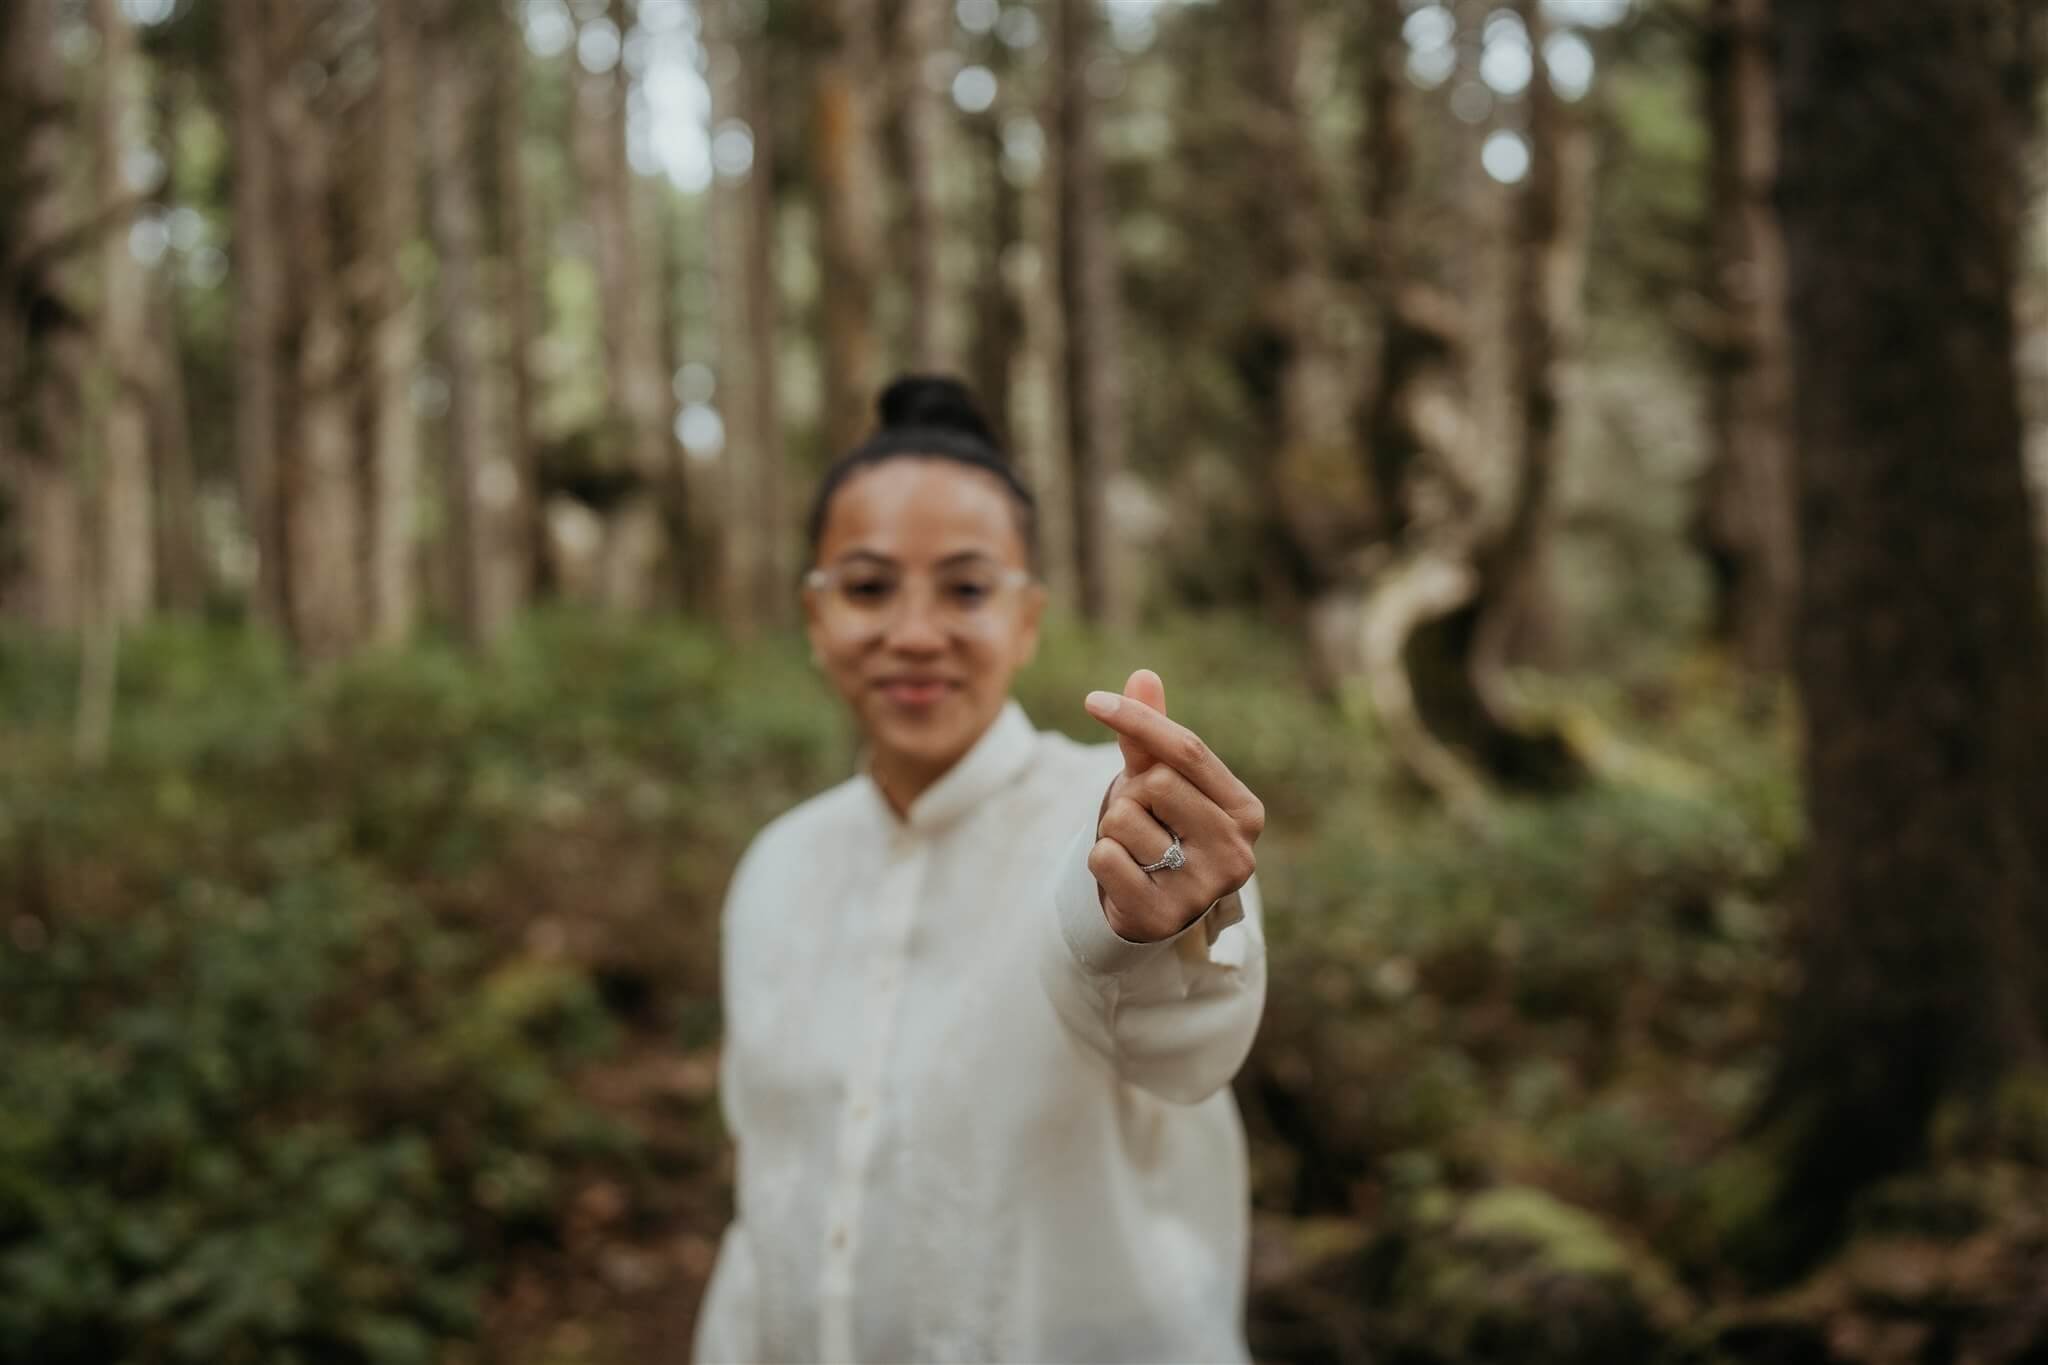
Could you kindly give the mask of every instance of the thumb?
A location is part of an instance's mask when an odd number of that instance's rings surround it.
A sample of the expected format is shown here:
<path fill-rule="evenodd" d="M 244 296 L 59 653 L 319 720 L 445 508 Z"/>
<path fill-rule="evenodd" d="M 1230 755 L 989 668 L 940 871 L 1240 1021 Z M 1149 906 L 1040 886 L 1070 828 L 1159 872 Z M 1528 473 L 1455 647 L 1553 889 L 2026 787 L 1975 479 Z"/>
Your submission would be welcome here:
<path fill-rule="evenodd" d="M 1166 703 L 1163 682 L 1157 673 L 1148 669 L 1138 669 L 1130 675 L 1123 690 L 1123 697 L 1141 703 L 1162 714 L 1166 714 Z M 1125 759 L 1125 771 L 1134 775 L 1144 771 L 1156 762 L 1156 758 L 1129 738 L 1119 737 L 1119 746 Z"/>

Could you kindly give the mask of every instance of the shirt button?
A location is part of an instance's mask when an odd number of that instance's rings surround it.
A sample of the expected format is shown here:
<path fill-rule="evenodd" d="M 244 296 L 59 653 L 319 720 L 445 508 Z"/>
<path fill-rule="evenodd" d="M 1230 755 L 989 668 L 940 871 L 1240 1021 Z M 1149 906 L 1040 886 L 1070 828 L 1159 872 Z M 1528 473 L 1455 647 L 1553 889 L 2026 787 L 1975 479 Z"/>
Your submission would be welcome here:
<path fill-rule="evenodd" d="M 854 1119 L 865 1121 L 869 1116 L 871 1111 L 870 1102 L 863 1100 L 855 1104 L 852 1111 Z"/>
<path fill-rule="evenodd" d="M 843 1251 L 847 1241 L 847 1232 L 843 1226 L 837 1226 L 832 1229 L 831 1238 L 831 1245 L 835 1251 Z"/>

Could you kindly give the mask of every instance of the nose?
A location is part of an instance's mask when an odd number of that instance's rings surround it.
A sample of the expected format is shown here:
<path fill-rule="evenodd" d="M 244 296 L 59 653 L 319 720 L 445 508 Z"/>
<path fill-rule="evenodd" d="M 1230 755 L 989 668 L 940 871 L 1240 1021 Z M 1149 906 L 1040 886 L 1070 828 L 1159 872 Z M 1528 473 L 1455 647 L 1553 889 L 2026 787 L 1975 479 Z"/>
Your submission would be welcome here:
<path fill-rule="evenodd" d="M 884 628 L 882 642 L 885 647 L 898 652 L 920 654 L 937 653 L 945 648 L 948 637 L 935 592 L 904 591 Z"/>

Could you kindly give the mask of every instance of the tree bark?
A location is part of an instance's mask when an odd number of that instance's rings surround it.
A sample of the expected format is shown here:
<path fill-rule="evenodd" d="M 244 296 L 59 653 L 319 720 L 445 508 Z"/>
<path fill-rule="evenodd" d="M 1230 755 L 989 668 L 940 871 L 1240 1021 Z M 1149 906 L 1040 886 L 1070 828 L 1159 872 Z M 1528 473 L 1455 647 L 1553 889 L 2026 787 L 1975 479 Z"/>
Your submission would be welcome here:
<path fill-rule="evenodd" d="M 491 147 L 496 164 L 497 213 L 505 353 L 501 362 L 506 382 L 506 454 L 515 480 L 516 500 L 502 538 L 503 563 L 493 571 L 504 578 L 505 590 L 521 607 L 532 600 L 540 584 L 545 557 L 545 528 L 540 498 L 539 459 L 534 422 L 533 344 L 535 335 L 534 285 L 537 274 L 533 264 L 526 177 L 522 156 L 526 123 L 524 104 L 527 56 L 521 23 L 501 18 L 494 26 L 499 53 L 492 69 Z"/>
<path fill-rule="evenodd" d="M 1805 716 L 1804 772 L 1811 834 L 1798 949 L 1802 972 L 1769 1115 L 1791 1136 L 1767 1235 L 1781 1269 L 1811 1259 L 1840 1230 L 1849 1198 L 1872 1180 L 1920 1157 L 1939 1105 L 1983 1099 L 2000 1079 L 2048 1054 L 2048 643 L 2021 456 L 2013 307 L 2020 212 L 2020 118 L 1990 72 L 2000 1 L 1779 0 L 1774 13 L 1794 373 L 1801 575 L 1795 669 Z"/>
<path fill-rule="evenodd" d="M 753 182 L 758 173 L 763 129 L 755 124 L 748 91 L 756 73 L 749 68 L 753 51 L 740 39 L 738 7 L 727 0 L 713 0 L 703 9 L 710 55 L 710 84 L 714 127 L 745 123 L 754 141 L 754 161 L 743 177 L 721 172 L 714 183 L 712 204 L 718 332 L 717 391 L 726 434 L 718 466 L 720 507 L 716 535 L 716 613 L 722 629 L 736 637 L 746 637 L 760 625 L 755 616 L 760 569 L 762 510 L 756 506 L 755 462 L 765 454 L 755 427 L 753 328 L 748 259 L 752 241 L 759 233 L 753 211 Z"/>
<path fill-rule="evenodd" d="M 187 614 L 197 613 L 205 604 L 209 585 L 199 520 L 197 479 L 193 461 L 184 368 L 177 322 L 177 295 L 174 281 L 168 271 L 160 272 L 151 307 L 150 369 L 151 431 L 157 496 L 157 536 L 160 549 L 159 602 L 168 609 Z"/>
<path fill-rule="evenodd" d="M 1505 529 L 1489 550 L 1483 572 L 1486 599 L 1474 644 L 1475 685 L 1494 696 L 1495 713 L 1510 714 L 1514 708 L 1499 696 L 1504 669 L 1512 661 L 1555 656 L 1559 631 L 1549 558 L 1561 448 L 1563 373 L 1576 338 L 1590 206 L 1591 143 L 1582 125 L 1559 106 L 1543 54 L 1548 29 L 1539 0 L 1515 0 L 1533 51 L 1534 68 L 1527 92 L 1529 169 L 1517 203 L 1517 235 L 1511 325 L 1517 439 Z"/>
<path fill-rule="evenodd" d="M 948 354 L 943 344 L 942 226 L 937 175 L 945 157 L 944 138 L 947 124 L 941 97 L 927 82 L 928 61 L 944 46 L 952 6 L 945 0 L 898 0 L 890 68 L 894 80 L 903 223 L 901 256 L 908 275 L 908 318 L 903 353 L 911 367 L 931 371 L 945 366 Z"/>
<path fill-rule="evenodd" d="M 1261 172 L 1256 223 L 1264 265 L 1263 282 L 1240 364 L 1253 406 L 1265 423 L 1267 447 L 1258 465 L 1269 553 L 1264 556 L 1267 599 L 1281 608 L 1324 595 L 1338 579 L 1339 539 L 1327 514 L 1332 500 L 1316 493 L 1315 459 L 1320 436 L 1316 413 L 1315 370 L 1318 357 L 1318 311 L 1325 289 L 1325 248 L 1317 226 L 1320 210 L 1312 152 L 1296 91 L 1302 48 L 1302 17 L 1297 0 L 1271 0 L 1256 7 L 1249 47 L 1252 143 Z"/>
<path fill-rule="evenodd" d="M 1126 439 L 1119 274 L 1108 191 L 1100 155 L 1096 101 L 1089 84 L 1089 67 L 1097 59 L 1099 23 L 1094 0 L 1058 0 L 1057 13 L 1059 279 L 1064 314 L 1067 439 L 1077 584 L 1082 615 L 1092 623 L 1113 627 L 1128 626 L 1132 613 L 1126 571 L 1110 519 L 1110 491 L 1122 471 Z"/>
<path fill-rule="evenodd" d="M 823 336 L 824 436 L 833 455 L 851 448 L 873 428 L 872 408 L 878 375 L 873 306 L 879 275 L 878 221 L 873 197 L 877 168 L 870 90 L 877 62 L 875 0 L 820 0 L 823 41 L 813 60 L 811 172 L 814 176 L 825 287 L 821 301 Z"/>
<path fill-rule="evenodd" d="M 447 489 L 456 617 L 461 636 L 473 647 L 486 647 L 500 636 L 520 604 L 526 559 L 518 467 L 507 453 L 508 415 L 503 351 L 498 347 L 481 197 L 475 171 L 478 150 L 486 146 L 481 127 L 485 78 L 474 61 L 478 36 L 458 14 L 443 11 L 435 28 L 435 77 L 427 89 L 426 118 L 431 169 L 430 218 L 440 264 L 439 313 L 449 383 Z"/>
<path fill-rule="evenodd" d="M 744 176 L 721 176 L 714 189 L 715 241 L 720 311 L 719 388 L 727 438 L 722 460 L 719 616 L 726 629 L 736 634 L 790 618 L 794 577 L 780 417 L 776 337 L 779 323 L 775 269 L 776 205 L 774 190 L 775 147 L 768 46 L 758 31 L 740 27 L 741 6 L 720 2 L 706 11 L 713 38 L 713 108 L 719 124 L 736 119 L 752 134 L 753 159 Z"/>
<path fill-rule="evenodd" d="M 1012 266 L 1022 248 L 1025 232 L 1023 196 L 1005 168 L 1004 109 L 1000 103 L 974 126 L 984 171 L 982 203 L 984 230 L 978 275 L 973 361 L 974 386 L 994 430 L 1010 450 L 1016 451 L 1011 408 L 1014 372 L 1025 329 L 1024 311 L 1013 276 Z"/>
<path fill-rule="evenodd" d="M 291 400 L 285 423 L 290 435 L 280 473 L 288 630 L 301 660 L 316 667 L 345 657 L 361 639 L 362 620 L 359 452 L 351 409 L 351 346 L 333 228 L 336 148 L 332 112 L 312 104 L 306 91 L 293 81 L 281 81 L 270 94 L 278 147 L 291 149 L 281 160 L 296 301 Z M 297 58 L 314 60 L 302 46 Z"/>
<path fill-rule="evenodd" d="M 1717 320 L 1708 347 L 1709 405 L 1713 444 L 1696 531 L 1716 589 L 1715 631 L 1760 678 L 1783 672 L 1790 643 L 1796 572 L 1790 434 L 1790 378 L 1785 327 L 1785 253 L 1772 200 L 1777 172 L 1777 133 L 1768 44 L 1769 0 L 1712 0 L 1706 33 L 1705 60 L 1710 146 L 1711 257 L 1707 291 Z"/>
<path fill-rule="evenodd" d="M 768 44 L 759 40 L 749 48 L 756 64 L 745 76 L 747 118 L 754 134 L 754 160 L 747 184 L 750 228 L 743 265 L 747 312 L 746 348 L 755 453 L 754 461 L 755 496 L 762 533 L 757 583 L 757 609 L 764 622 L 785 623 L 794 618 L 797 562 L 782 418 L 779 346 L 780 310 L 777 272 L 778 208 L 775 184 L 776 148 L 773 88 L 767 74 Z"/>
<path fill-rule="evenodd" d="M 154 606 L 156 557 L 149 441 L 147 335 L 148 287 L 128 239 L 132 213 L 122 213 L 106 224 L 100 236 L 100 291 L 95 346 L 101 376 L 97 386 L 98 501 L 95 581 L 99 607 L 124 626 L 144 619 Z M 136 84 L 140 77 L 134 31 L 112 0 L 92 0 L 92 20 L 101 42 L 95 113 L 97 195 L 101 206 L 117 205 L 131 198 L 124 179 L 130 125 L 140 106 Z"/>
<path fill-rule="evenodd" d="M 673 489 L 679 479 L 669 422 L 669 377 L 662 374 L 658 313 L 650 297 L 649 282 L 659 274 L 645 269 L 633 181 L 626 150 L 626 80 L 622 62 L 603 72 L 592 73 L 578 65 L 574 110 L 573 151 L 594 240 L 602 312 L 601 329 L 610 380 L 612 410 L 621 430 L 624 462 L 645 489 Z M 607 543 L 606 599 L 616 607 L 631 607 L 648 599 L 655 587 L 611 552 L 615 550 L 637 560 L 645 556 L 646 522 L 653 516 L 657 546 L 652 561 L 659 562 L 659 518 L 645 493 L 635 493 L 614 523 L 615 532 L 634 522 L 630 535 Z M 614 0 L 612 16 L 623 34 L 629 21 L 623 5 Z"/>
<path fill-rule="evenodd" d="M 43 629 L 62 632 L 78 626 L 84 609 L 79 588 L 86 565 L 77 464 L 84 431 L 84 390 L 91 349 L 84 319 L 56 278 L 60 253 L 50 249 L 70 228 L 61 191 L 68 154 L 65 122 L 71 113 L 53 51 L 52 5 L 27 4 L 0 9 L 0 134 L 11 155 L 0 162 L 0 284 L 7 286 L 0 300 L 0 472 L 24 569 L 18 585 L 4 585 L 6 604 Z"/>
<path fill-rule="evenodd" d="M 377 152 L 372 169 L 369 240 L 375 314 L 371 333 L 371 446 L 367 589 L 368 636 L 375 645 L 394 646 L 410 637 L 418 612 L 416 534 L 421 435 L 411 396 L 420 347 L 415 301 L 400 266 L 419 226 L 418 167 L 415 150 L 419 120 L 416 81 L 418 37 L 414 7 L 395 0 L 377 0 L 378 84 L 375 107 Z"/>
<path fill-rule="evenodd" d="M 274 625 L 284 624 L 285 570 L 277 443 L 283 428 L 280 369 L 282 287 L 276 150 L 270 123 L 270 78 L 277 67 L 272 54 L 271 8 L 264 0 L 225 0 L 223 17 L 232 85 L 234 345 L 235 376 L 234 443 L 243 520 L 254 562 L 252 602 L 257 617 Z"/>
<path fill-rule="evenodd" d="M 1457 362 L 1458 327 L 1445 326 L 1456 305 L 1420 280 L 1412 280 L 1408 232 L 1414 156 L 1410 83 L 1406 71 L 1407 47 L 1401 32 L 1405 12 L 1401 0 L 1370 0 L 1366 29 L 1365 127 L 1367 264 L 1367 310 L 1377 323 L 1378 339 L 1360 413 L 1366 480 L 1373 499 L 1374 521 L 1383 540 L 1398 540 L 1410 525 L 1410 477 L 1431 446 L 1422 418 L 1423 390 L 1433 376 L 1442 376 Z"/>

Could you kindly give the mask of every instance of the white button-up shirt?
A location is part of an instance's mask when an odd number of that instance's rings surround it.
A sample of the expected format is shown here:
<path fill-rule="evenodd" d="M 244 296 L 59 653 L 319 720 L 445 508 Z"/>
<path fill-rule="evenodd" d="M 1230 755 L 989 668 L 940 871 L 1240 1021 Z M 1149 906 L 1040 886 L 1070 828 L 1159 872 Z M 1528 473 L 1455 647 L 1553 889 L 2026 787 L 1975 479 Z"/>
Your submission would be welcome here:
<path fill-rule="evenodd" d="M 1110 930 L 1085 863 L 1104 791 L 1122 763 L 1115 744 L 1090 747 L 1035 728 L 1012 701 L 967 754 L 898 819 L 867 775 L 846 781 L 775 820 L 750 846 L 735 875 L 724 913 L 725 1040 L 720 1096 L 737 1151 L 736 1206 L 701 1313 L 695 1350 L 700 1361 L 1241 1361 L 1248 1199 L 1244 1133 L 1227 1085 L 1248 1052 L 1264 1000 L 1265 958 L 1255 882 L 1168 943 L 1132 945 Z"/>

